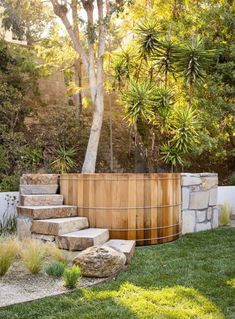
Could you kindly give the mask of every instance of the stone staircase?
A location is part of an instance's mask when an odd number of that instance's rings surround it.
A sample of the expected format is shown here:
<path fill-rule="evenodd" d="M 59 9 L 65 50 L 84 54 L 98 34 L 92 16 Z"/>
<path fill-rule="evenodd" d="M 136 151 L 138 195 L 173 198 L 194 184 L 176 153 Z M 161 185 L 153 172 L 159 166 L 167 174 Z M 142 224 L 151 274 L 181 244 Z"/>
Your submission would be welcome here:
<path fill-rule="evenodd" d="M 30 238 L 53 243 L 61 249 L 71 251 L 81 251 L 89 247 L 106 245 L 115 249 L 122 251 L 126 256 L 129 263 L 134 252 L 135 245 L 135 241 L 131 240 L 109 240 L 109 230 L 101 228 L 89 228 L 89 220 L 85 217 L 79 217 L 78 206 L 73 206 L 63 205 L 63 195 L 56 194 L 59 186 L 58 181 L 58 176 L 53 174 L 27 174 L 22 176 L 20 183 L 20 205 L 17 209 L 18 213 L 17 223 L 18 239 Z"/>

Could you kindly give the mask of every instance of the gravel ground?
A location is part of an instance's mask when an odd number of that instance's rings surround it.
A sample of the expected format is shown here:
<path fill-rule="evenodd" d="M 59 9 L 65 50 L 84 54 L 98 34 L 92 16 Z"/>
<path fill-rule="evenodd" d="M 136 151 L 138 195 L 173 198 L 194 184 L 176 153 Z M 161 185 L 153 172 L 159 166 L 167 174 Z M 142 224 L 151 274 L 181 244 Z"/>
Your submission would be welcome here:
<path fill-rule="evenodd" d="M 6 275 L 0 278 L 0 307 L 2 307 L 18 303 L 35 300 L 49 296 L 57 295 L 70 292 L 71 291 L 64 287 L 61 279 L 55 279 L 42 272 L 36 275 L 33 275 L 26 271 L 24 267 L 21 262 L 15 262 L 13 266 L 9 270 Z M 103 282 L 109 279 L 95 278 L 87 278 L 83 277 L 80 281 L 78 285 L 79 288 L 95 285 Z"/>

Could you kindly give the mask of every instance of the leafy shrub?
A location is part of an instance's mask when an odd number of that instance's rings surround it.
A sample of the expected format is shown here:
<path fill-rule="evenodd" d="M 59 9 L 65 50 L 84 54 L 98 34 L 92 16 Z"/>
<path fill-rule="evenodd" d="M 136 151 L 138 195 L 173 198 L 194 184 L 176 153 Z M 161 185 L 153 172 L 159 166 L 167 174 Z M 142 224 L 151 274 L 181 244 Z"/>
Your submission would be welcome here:
<path fill-rule="evenodd" d="M 67 264 L 67 261 L 61 249 L 60 249 L 56 246 L 53 244 L 47 244 L 45 246 L 46 248 L 46 252 L 48 256 L 49 257 L 50 257 L 55 261 L 59 262 L 65 265 Z"/>
<path fill-rule="evenodd" d="M 17 241 L 15 240 L 7 240 L 5 241 L 0 243 L 0 276 L 1 276 L 5 275 L 8 270 L 13 262 L 19 251 L 19 245 Z"/>
<path fill-rule="evenodd" d="M 235 185 L 235 172 L 233 172 L 229 178 L 229 184 L 231 185 Z"/>
<path fill-rule="evenodd" d="M 72 169 L 76 167 L 76 162 L 74 159 L 75 155 L 76 157 L 76 152 L 77 152 L 75 148 L 70 148 L 66 149 L 64 146 L 60 146 L 58 150 L 55 151 L 55 154 L 56 158 L 51 164 L 52 167 L 54 171 L 62 174 L 64 173 L 68 173 Z"/>
<path fill-rule="evenodd" d="M 53 262 L 53 263 L 49 265 L 46 269 L 46 272 L 49 276 L 60 277 L 62 276 L 65 270 L 65 267 L 63 263 L 56 261 Z"/>
<path fill-rule="evenodd" d="M 29 271 L 33 274 L 37 274 L 42 268 L 44 259 L 46 252 L 44 244 L 36 241 L 30 240 L 26 242 L 25 243 L 23 250 L 22 248 L 21 255 L 24 264 Z"/>
<path fill-rule="evenodd" d="M 80 268 L 78 266 L 74 265 L 70 268 L 65 269 L 63 276 L 64 282 L 65 287 L 67 287 L 71 289 L 75 288 L 80 277 L 81 273 Z"/>
<path fill-rule="evenodd" d="M 17 175 L 11 175 L 7 176 L 3 176 L 0 183 L 0 191 L 3 192 L 14 191 L 18 191 L 19 189 L 19 176 Z"/>
<path fill-rule="evenodd" d="M 219 225 L 221 226 L 225 226 L 229 224 L 230 222 L 230 217 L 232 213 L 232 209 L 230 205 L 227 203 L 223 203 L 225 204 L 221 205 L 220 209 L 219 218 Z"/>

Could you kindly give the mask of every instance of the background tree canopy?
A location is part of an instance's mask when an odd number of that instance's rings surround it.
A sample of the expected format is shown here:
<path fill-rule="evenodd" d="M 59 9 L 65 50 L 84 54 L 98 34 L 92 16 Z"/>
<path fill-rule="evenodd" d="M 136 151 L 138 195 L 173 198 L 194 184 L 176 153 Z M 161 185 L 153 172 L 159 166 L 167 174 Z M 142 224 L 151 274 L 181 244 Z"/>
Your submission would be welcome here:
<path fill-rule="evenodd" d="M 109 153 L 113 152 L 115 159 L 124 170 L 129 171 L 212 171 L 218 171 L 222 181 L 226 181 L 234 169 L 235 159 L 235 6 L 233 1 L 225 0 L 216 1 L 148 0 L 122 1 L 122 9 L 109 21 L 105 43 L 106 51 L 102 57 L 105 68 L 104 120 L 98 154 L 97 171 L 110 171 Z M 74 49 L 71 38 L 67 36 L 52 11 L 52 7 L 40 0 L 30 2 L 11 0 L 0 0 L 5 9 L 3 24 L 6 28 L 10 28 L 21 37 L 25 35 L 32 46 L 30 51 L 19 47 L 7 47 L 2 41 L 0 53 L 1 65 L 0 120 L 2 144 L 1 148 L 0 165 L 1 179 L 16 176 L 27 170 L 37 170 L 42 167 L 58 171 L 65 167 L 67 171 L 80 170 L 85 153 L 92 112 L 88 81 L 83 69 L 73 69 L 80 57 Z M 78 105 L 70 106 L 62 104 L 52 108 L 48 106 L 48 118 L 41 118 L 35 111 L 35 105 L 39 106 L 36 90 L 37 76 L 48 75 L 57 69 L 63 70 L 66 78 L 68 95 L 81 94 L 78 120 L 77 111 Z M 79 21 L 85 53 L 89 52 L 89 45 L 85 42 L 86 30 L 85 22 L 80 14 Z M 40 122 L 40 133 L 35 142 L 30 141 L 27 136 L 36 130 L 35 125 Z M 94 56 L 97 57 L 97 45 L 94 45 Z M 29 125 L 26 120 L 30 115 L 33 119 Z M 43 63 L 39 65 L 37 55 Z M 17 134 L 17 138 L 12 138 L 13 134 Z M 77 0 L 78 7 L 82 4 Z M 11 164 L 16 160 L 17 165 Z"/>

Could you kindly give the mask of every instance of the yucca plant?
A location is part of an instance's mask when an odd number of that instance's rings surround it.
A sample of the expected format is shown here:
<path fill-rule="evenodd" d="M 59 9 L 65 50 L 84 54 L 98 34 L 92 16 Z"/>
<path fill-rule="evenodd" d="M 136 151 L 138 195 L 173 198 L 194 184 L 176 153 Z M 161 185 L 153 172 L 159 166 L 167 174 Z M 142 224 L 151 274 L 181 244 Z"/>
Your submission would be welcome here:
<path fill-rule="evenodd" d="M 68 148 L 68 149 L 63 146 L 60 146 L 58 150 L 55 151 L 55 154 L 56 158 L 51 164 L 52 168 L 57 172 L 62 174 L 70 171 L 74 168 L 75 168 L 77 164 L 74 158 L 76 156 L 77 150 L 74 148 Z"/>
<path fill-rule="evenodd" d="M 194 145 L 198 143 L 198 131 L 200 127 L 200 123 L 198 117 L 197 111 L 188 105 L 187 107 L 181 108 L 181 107 L 176 109 L 172 117 L 169 127 L 172 133 L 173 137 L 171 142 L 178 151 L 184 154 L 190 151 Z"/>
<path fill-rule="evenodd" d="M 169 111 L 173 106 L 175 102 L 175 94 L 173 90 L 168 87 L 159 87 L 155 89 L 154 94 L 154 112 L 157 113 L 164 118 L 169 114 Z"/>
<path fill-rule="evenodd" d="M 156 23 L 151 21 L 150 22 L 148 21 L 149 22 L 144 22 L 138 25 L 136 29 L 137 37 L 138 35 L 137 41 L 139 48 L 139 53 L 141 58 L 145 60 L 146 60 L 151 56 L 152 56 L 158 47 L 160 43 L 158 36 L 159 33 L 157 29 Z"/>
<path fill-rule="evenodd" d="M 172 168 L 177 165 L 185 165 L 185 158 L 193 148 L 198 142 L 198 132 L 200 125 L 197 112 L 188 106 L 183 108 L 181 107 L 175 110 L 169 122 L 168 132 L 173 136 L 170 140 L 161 147 L 162 160 L 166 163 L 172 165 Z"/>
<path fill-rule="evenodd" d="M 169 142 L 164 144 L 163 144 L 161 148 L 162 159 L 166 164 L 170 164 L 173 172 L 175 166 L 179 165 L 183 166 L 184 164 L 184 160 L 182 152 L 181 152 L 176 148 L 172 145 L 173 144 Z"/>
<path fill-rule="evenodd" d="M 113 61 L 112 61 L 114 73 L 114 87 L 116 82 L 118 84 L 119 90 L 123 84 L 124 83 L 129 80 L 130 80 L 132 74 L 136 68 L 135 58 L 135 54 L 128 49 L 125 49 L 118 53 L 113 57 Z"/>
<path fill-rule="evenodd" d="M 206 74 L 205 72 L 210 65 L 215 55 L 215 50 L 204 50 L 203 40 L 199 36 L 195 36 L 190 43 L 186 43 L 178 47 L 175 53 L 176 63 L 179 72 L 182 72 L 189 87 L 190 102 L 191 101 L 195 84 L 198 84 L 202 82 Z"/>
<path fill-rule="evenodd" d="M 138 120 L 142 120 L 151 121 L 154 116 L 153 106 L 154 96 L 154 88 L 148 81 L 142 82 L 131 81 L 126 91 L 122 93 L 121 98 L 121 102 L 124 104 L 126 117 L 130 124 L 135 124 Z"/>
<path fill-rule="evenodd" d="M 170 41 L 165 41 L 160 44 L 157 50 L 155 50 L 153 56 L 154 62 L 154 66 L 157 68 L 158 72 L 162 73 L 164 76 L 164 81 L 166 87 L 168 84 L 168 74 L 170 73 L 174 73 L 175 71 L 174 63 L 175 59 L 175 54 L 176 48 L 174 44 Z"/>

